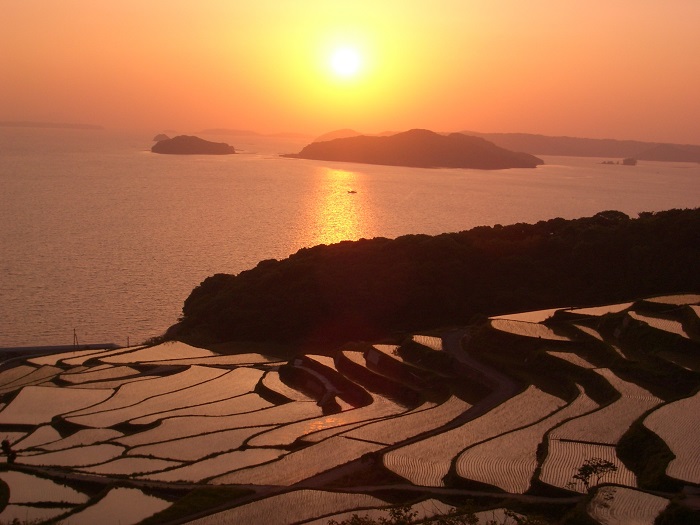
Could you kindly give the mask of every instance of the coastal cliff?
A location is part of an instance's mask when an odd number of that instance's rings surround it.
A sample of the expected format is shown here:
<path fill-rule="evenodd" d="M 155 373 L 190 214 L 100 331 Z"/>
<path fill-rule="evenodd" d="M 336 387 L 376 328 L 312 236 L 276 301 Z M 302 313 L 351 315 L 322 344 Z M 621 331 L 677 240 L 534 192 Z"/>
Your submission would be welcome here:
<path fill-rule="evenodd" d="M 416 129 L 389 136 L 357 136 L 312 143 L 304 147 L 299 153 L 283 155 L 284 157 L 372 164 L 427 168 L 461 168 L 484 169 L 533 168 L 544 163 L 541 159 L 528 154 L 507 150 L 481 138 L 455 133 L 446 136 L 427 130 Z"/>
<path fill-rule="evenodd" d="M 225 143 L 220 143 L 208 141 L 195 136 L 180 135 L 172 138 L 158 141 L 151 149 L 152 152 L 162 154 L 201 154 L 212 155 L 235 154 L 235 148 Z"/>

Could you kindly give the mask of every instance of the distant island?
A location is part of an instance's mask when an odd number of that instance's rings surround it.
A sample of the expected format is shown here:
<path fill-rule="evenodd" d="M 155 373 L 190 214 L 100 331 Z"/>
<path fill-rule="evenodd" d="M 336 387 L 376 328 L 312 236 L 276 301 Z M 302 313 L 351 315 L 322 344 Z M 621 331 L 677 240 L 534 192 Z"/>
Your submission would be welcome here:
<path fill-rule="evenodd" d="M 51 122 L 29 121 L 0 121 L 0 127 L 36 128 L 67 129 L 94 130 L 101 130 L 104 128 L 98 125 L 71 123 Z"/>
<path fill-rule="evenodd" d="M 606 139 L 598 139 L 562 136 L 552 136 L 524 133 L 485 133 L 468 130 L 464 130 L 459 133 L 483 138 L 503 148 L 515 151 L 520 151 L 535 155 L 569 156 L 582 157 L 606 157 L 633 158 L 639 160 L 673 162 L 700 162 L 700 145 L 659 143 L 630 140 Z M 313 142 L 321 142 L 339 138 L 356 137 L 364 134 L 348 128 L 331 131 L 317 137 Z M 395 134 L 395 132 L 386 131 L 371 136 L 385 136 Z M 445 136 L 449 133 L 439 133 Z"/>
<path fill-rule="evenodd" d="M 622 160 L 622 162 L 618 161 L 614 161 L 610 160 L 601 162 L 601 164 L 608 165 L 615 165 L 632 166 L 636 166 L 637 162 L 638 161 L 634 158 L 626 158 Z"/>
<path fill-rule="evenodd" d="M 373 164 L 428 168 L 462 168 L 485 169 L 533 168 L 544 163 L 541 159 L 529 154 L 516 152 L 504 149 L 484 139 L 457 133 L 442 135 L 425 129 L 415 129 L 388 136 L 357 136 L 312 143 L 306 146 L 297 154 L 288 154 L 283 157 Z"/>
<path fill-rule="evenodd" d="M 677 162 L 700 162 L 700 145 L 678 144 L 670 144 L 627 140 L 582 138 L 561 136 L 550 136 L 522 133 L 483 133 L 468 131 L 461 132 L 484 138 L 504 148 L 515 149 L 537 155 L 594 157 L 609 157 L 632 158 L 639 160 Z"/>
<path fill-rule="evenodd" d="M 235 148 L 227 144 L 208 141 L 195 136 L 181 135 L 172 138 L 158 141 L 152 146 L 151 151 L 155 153 L 164 154 L 197 154 L 214 155 L 235 154 Z"/>

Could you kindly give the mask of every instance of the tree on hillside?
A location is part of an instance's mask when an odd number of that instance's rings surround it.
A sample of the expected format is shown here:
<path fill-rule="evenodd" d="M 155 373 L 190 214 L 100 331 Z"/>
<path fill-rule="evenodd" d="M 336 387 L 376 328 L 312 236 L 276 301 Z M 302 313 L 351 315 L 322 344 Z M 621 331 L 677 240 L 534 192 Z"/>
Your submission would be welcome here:
<path fill-rule="evenodd" d="M 583 464 L 578 468 L 577 473 L 572 477 L 577 481 L 572 481 L 569 485 L 574 486 L 578 480 L 582 482 L 587 491 L 601 483 L 603 477 L 618 470 L 616 465 L 609 461 L 596 457 L 585 460 Z"/>

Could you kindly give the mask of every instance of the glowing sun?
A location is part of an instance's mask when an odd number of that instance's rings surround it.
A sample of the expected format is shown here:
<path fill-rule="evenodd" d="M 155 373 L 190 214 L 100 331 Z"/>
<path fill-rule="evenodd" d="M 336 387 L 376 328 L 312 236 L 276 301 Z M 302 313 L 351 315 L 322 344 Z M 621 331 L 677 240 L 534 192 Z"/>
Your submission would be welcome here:
<path fill-rule="evenodd" d="M 335 50 L 332 54 L 330 64 L 332 69 L 337 75 L 345 77 L 351 77 L 355 75 L 359 72 L 361 65 L 361 58 L 359 54 L 354 48 L 344 47 Z"/>

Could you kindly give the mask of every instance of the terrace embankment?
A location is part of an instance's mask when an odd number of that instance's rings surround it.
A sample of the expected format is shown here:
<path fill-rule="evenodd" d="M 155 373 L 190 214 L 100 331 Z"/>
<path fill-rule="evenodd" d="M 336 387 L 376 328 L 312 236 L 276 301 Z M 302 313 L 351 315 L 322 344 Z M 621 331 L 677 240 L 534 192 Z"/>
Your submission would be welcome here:
<path fill-rule="evenodd" d="M 666 491 L 661 498 L 685 504 L 680 496 L 697 483 L 696 396 L 688 395 L 688 384 L 700 384 L 700 344 L 686 327 L 688 315 L 700 315 L 700 294 L 680 294 L 592 307 L 477 318 L 468 325 L 439 331 L 411 333 L 382 343 L 351 343 L 325 353 L 299 353 L 288 362 L 259 353 L 221 354 L 179 342 L 127 349 L 81 351 L 33 357 L 0 369 L 0 425 L 17 466 L 31 465 L 49 477 L 128 483 L 130 491 L 110 491 L 109 501 L 130 495 L 152 502 L 155 510 L 180 497 L 172 488 L 205 485 L 254 488 L 256 495 L 213 504 L 207 523 L 272 511 L 285 524 L 277 495 L 305 500 L 304 518 L 323 519 L 356 509 L 359 492 L 387 498 L 370 500 L 375 507 L 415 502 L 416 494 L 459 506 L 469 494 L 485 509 L 501 506 L 520 511 L 538 501 L 554 522 L 562 522 L 575 501 L 586 501 L 586 486 L 574 476 L 587 459 L 603 458 L 616 468 L 590 484 L 611 483 L 639 492 L 640 488 Z M 86 489 L 80 500 L 50 510 L 53 518 L 66 520 L 88 508 L 100 512 L 100 498 Z M 21 511 L 47 513 L 45 495 L 28 496 Z M 198 512 L 180 507 L 184 522 Z M 678 507 L 670 504 L 661 512 L 675 517 Z M 323 505 L 313 506 L 308 489 Z M 577 520 L 591 506 L 580 505 Z M 698 513 L 687 505 L 681 512 Z"/>

